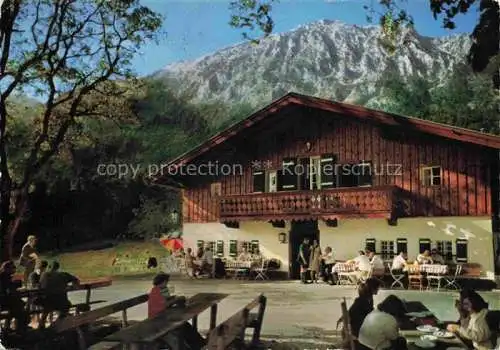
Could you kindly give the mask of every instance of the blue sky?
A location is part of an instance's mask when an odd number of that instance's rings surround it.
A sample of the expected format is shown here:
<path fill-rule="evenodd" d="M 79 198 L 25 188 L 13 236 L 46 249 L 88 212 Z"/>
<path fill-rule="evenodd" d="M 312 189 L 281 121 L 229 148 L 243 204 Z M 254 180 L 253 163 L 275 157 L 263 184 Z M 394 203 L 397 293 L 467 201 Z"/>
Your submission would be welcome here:
<path fill-rule="evenodd" d="M 150 74 L 176 61 L 191 60 L 218 50 L 238 43 L 242 41 L 241 32 L 229 26 L 230 12 L 227 0 L 142 0 L 142 4 L 146 5 L 165 16 L 163 29 L 167 34 L 158 45 L 152 43 L 144 46 L 141 54 L 134 60 L 134 69 L 140 75 Z M 351 24 L 362 25 L 367 25 L 366 14 L 363 5 L 369 4 L 371 0 L 284 0 L 273 6 L 273 18 L 276 24 L 275 32 L 283 32 L 291 30 L 301 25 L 323 19 L 338 20 Z M 477 21 L 479 14 L 475 8 L 467 14 L 458 16 L 456 20 L 457 29 L 452 31 L 443 29 L 441 19 L 434 20 L 428 4 L 430 0 L 409 0 L 403 7 L 414 17 L 416 30 L 422 35 L 431 36 L 441 36 L 454 33 L 471 33 Z M 375 4 L 379 0 L 372 0 Z"/>

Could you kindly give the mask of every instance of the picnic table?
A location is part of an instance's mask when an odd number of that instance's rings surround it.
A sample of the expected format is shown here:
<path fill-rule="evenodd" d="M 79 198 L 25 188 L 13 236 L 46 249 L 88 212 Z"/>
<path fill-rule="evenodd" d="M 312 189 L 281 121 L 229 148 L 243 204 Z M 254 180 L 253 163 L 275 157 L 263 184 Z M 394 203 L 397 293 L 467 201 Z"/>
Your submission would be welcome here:
<path fill-rule="evenodd" d="M 85 304 L 89 305 L 91 302 L 91 294 L 92 290 L 105 287 L 112 285 L 112 278 L 99 278 L 101 279 L 96 279 L 81 281 L 79 285 L 74 285 L 68 286 L 67 290 L 68 292 L 85 290 L 86 292 Z M 43 290 L 36 288 L 27 288 L 23 287 L 18 289 L 20 297 L 25 298 L 31 299 L 35 297 L 39 296 L 43 294 Z"/>
<path fill-rule="evenodd" d="M 417 301 L 405 301 L 406 308 L 409 313 L 427 313 L 427 315 L 422 317 L 413 317 L 407 314 L 407 317 L 402 323 L 400 327 L 402 336 L 406 338 L 408 345 L 408 350 L 416 350 L 423 349 L 414 344 L 420 337 L 426 333 L 418 331 L 417 327 L 421 325 L 429 325 L 440 328 L 442 330 L 445 328 L 443 324 L 435 315 L 431 313 L 425 305 Z M 436 345 L 433 349 L 438 350 L 444 350 L 450 347 L 456 347 L 464 349 L 469 349 L 459 337 L 456 336 L 448 339 L 446 338 L 438 338 Z"/>
<path fill-rule="evenodd" d="M 148 319 L 121 330 L 106 337 L 103 341 L 112 343 L 115 342 L 132 346 L 140 347 L 141 345 L 152 344 L 165 336 L 170 332 L 180 327 L 185 323 L 192 319 L 193 329 L 197 330 L 197 318 L 199 314 L 208 309 L 211 308 L 210 326 L 210 330 L 214 329 L 216 325 L 217 306 L 219 302 L 226 298 L 229 294 L 211 293 L 199 293 L 187 300 L 185 306 L 183 307 L 166 310 L 154 318 Z"/>

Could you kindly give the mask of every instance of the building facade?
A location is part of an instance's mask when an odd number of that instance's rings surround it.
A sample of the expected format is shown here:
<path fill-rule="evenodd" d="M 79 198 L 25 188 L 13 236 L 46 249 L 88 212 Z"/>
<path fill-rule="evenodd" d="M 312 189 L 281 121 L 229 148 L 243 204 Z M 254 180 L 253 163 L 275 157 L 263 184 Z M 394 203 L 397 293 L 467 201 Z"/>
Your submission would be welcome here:
<path fill-rule="evenodd" d="M 267 258 L 275 258 L 281 262 L 281 268 L 293 278 L 297 276 L 296 254 L 298 246 L 305 236 L 319 240 L 321 247 L 332 246 L 337 259 L 344 260 L 354 257 L 357 251 L 369 246 L 388 260 L 404 249 L 412 260 L 421 250 L 437 247 L 451 263 L 463 262 L 480 264 L 483 275 L 492 276 L 495 262 L 495 224 L 499 209 L 499 161 L 500 137 L 416 119 L 394 115 L 351 105 L 290 93 L 168 164 L 168 174 L 182 184 L 182 204 L 183 238 L 186 246 L 195 247 L 210 243 L 219 256 L 236 256 L 241 246 L 257 249 Z"/>

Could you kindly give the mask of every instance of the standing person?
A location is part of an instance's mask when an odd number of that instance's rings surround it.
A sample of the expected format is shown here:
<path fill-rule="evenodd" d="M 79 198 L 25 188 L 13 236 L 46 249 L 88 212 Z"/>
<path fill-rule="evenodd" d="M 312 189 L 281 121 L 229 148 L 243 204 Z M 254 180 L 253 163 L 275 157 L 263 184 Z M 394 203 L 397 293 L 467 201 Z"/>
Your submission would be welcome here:
<path fill-rule="evenodd" d="M 23 282 L 25 286 L 28 286 L 29 277 L 34 270 L 35 270 L 36 262 L 39 258 L 35 246 L 36 248 L 37 239 L 33 234 L 27 237 L 27 241 L 22 248 L 20 259 L 20 265 L 24 267 L 24 277 Z"/>
<path fill-rule="evenodd" d="M 318 283 L 318 277 L 320 269 L 321 261 L 321 249 L 317 240 L 314 240 L 311 249 L 310 260 L 310 264 L 311 278 L 313 283 Z"/>
<path fill-rule="evenodd" d="M 301 282 L 304 283 L 310 283 L 307 277 L 307 273 L 309 268 L 309 264 L 311 252 L 309 241 L 308 237 L 304 238 L 303 243 L 299 246 L 299 250 L 297 260 L 299 262 L 300 266 L 300 270 Z"/>

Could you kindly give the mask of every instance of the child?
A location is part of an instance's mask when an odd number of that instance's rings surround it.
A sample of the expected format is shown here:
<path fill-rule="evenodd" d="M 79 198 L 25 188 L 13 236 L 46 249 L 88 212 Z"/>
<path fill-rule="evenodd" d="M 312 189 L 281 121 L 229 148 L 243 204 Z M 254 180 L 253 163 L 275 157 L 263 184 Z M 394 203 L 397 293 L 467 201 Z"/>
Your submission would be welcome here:
<path fill-rule="evenodd" d="M 167 285 L 169 281 L 170 277 L 167 273 L 160 273 L 154 277 L 153 282 L 153 287 L 150 292 L 148 302 L 148 317 L 152 318 L 156 316 L 162 312 L 167 309 L 167 300 L 171 298 L 172 296 L 169 289 Z"/>

